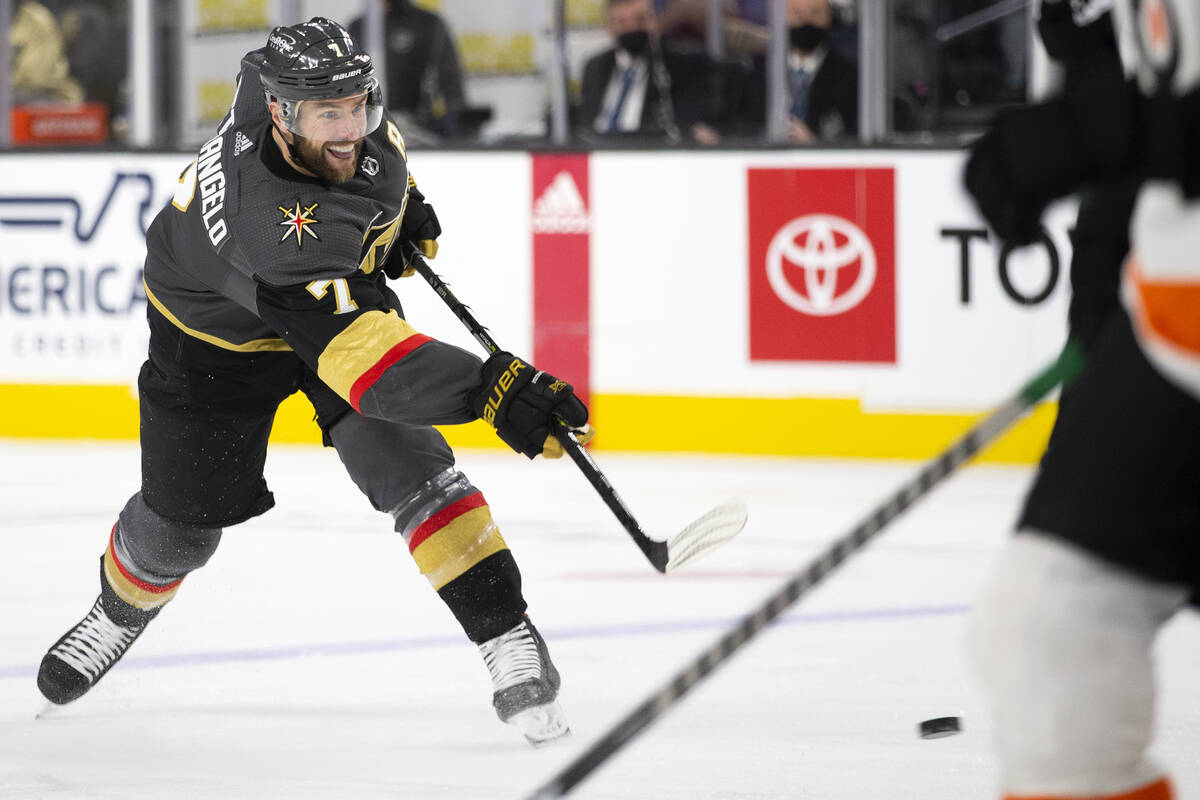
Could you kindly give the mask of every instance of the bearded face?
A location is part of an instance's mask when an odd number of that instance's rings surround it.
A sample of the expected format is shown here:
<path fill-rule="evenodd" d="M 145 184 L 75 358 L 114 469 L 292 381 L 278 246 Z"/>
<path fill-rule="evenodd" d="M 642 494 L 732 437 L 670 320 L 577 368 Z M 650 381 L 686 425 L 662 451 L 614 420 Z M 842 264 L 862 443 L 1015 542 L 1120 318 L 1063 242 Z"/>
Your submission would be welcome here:
<path fill-rule="evenodd" d="M 294 134 L 294 152 L 301 165 L 332 185 L 347 182 L 354 176 L 363 145 L 363 140 L 323 142 Z"/>
<path fill-rule="evenodd" d="M 276 132 L 286 140 L 285 132 L 292 137 L 290 154 L 298 166 L 332 184 L 344 183 L 354 176 L 366 135 L 378 124 L 380 111 L 377 107 L 369 108 L 369 96 L 365 92 L 343 98 L 322 99 L 298 102 L 292 115 L 285 116 L 279 104 L 273 100 L 269 106 L 276 125 Z"/>

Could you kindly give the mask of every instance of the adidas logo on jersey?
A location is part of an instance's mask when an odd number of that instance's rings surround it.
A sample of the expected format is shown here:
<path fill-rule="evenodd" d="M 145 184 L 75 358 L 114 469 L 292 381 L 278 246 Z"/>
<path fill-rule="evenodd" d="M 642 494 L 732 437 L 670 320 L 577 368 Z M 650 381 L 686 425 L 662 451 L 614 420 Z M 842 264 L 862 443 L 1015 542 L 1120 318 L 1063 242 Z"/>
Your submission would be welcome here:
<path fill-rule="evenodd" d="M 235 138 L 234 147 L 234 157 L 239 156 L 241 153 L 254 147 L 254 142 L 247 137 L 243 132 L 238 131 Z"/>
<path fill-rule="evenodd" d="M 564 170 L 557 174 L 534 204 L 533 219 L 533 229 L 535 233 L 586 233 L 590 224 L 586 206 L 576 183 L 570 173 Z"/>

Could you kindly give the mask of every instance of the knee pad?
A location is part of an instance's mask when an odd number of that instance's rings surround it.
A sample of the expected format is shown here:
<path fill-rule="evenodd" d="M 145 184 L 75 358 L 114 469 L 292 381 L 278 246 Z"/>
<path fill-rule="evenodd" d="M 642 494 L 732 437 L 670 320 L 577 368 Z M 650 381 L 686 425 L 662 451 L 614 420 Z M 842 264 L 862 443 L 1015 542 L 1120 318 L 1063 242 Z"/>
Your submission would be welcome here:
<path fill-rule="evenodd" d="M 1185 600 L 1186 589 L 1151 583 L 1113 567 L 1080 550 L 1034 531 L 1015 536 L 1001 556 L 972 611 L 968 624 L 968 654 L 973 670 L 992 707 L 1004 792 L 1014 795 L 1104 796 L 1151 782 L 1162 773 L 1145 759 L 1154 717 L 1154 682 L 1151 648 L 1158 629 Z"/>
<path fill-rule="evenodd" d="M 139 492 L 127 502 L 114 526 L 103 560 L 104 576 L 110 588 L 127 604 L 145 610 L 161 607 L 172 598 L 184 576 L 205 564 L 216 550 L 222 531 L 218 528 L 199 528 L 183 525 L 161 516 L 147 506 Z"/>

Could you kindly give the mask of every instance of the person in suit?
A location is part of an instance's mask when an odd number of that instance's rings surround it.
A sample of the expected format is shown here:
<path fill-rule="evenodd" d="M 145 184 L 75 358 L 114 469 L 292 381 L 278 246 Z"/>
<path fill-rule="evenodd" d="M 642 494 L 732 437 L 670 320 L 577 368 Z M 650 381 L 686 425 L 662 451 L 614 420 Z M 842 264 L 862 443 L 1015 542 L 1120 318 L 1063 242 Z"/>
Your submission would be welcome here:
<path fill-rule="evenodd" d="M 710 121 L 714 108 L 712 63 L 701 49 L 688 50 L 671 44 L 660 36 L 657 18 L 649 0 L 608 0 L 606 29 L 614 41 L 614 46 L 590 58 L 584 65 L 578 120 L 578 131 L 581 138 L 664 138 L 671 143 L 679 143 L 686 137 L 699 144 L 716 144 L 721 137 Z"/>
<path fill-rule="evenodd" d="M 858 129 L 858 71 L 854 64 L 830 45 L 830 32 L 836 20 L 831 0 L 788 0 L 786 7 L 789 43 L 786 64 L 785 84 L 787 89 L 788 140 L 796 144 L 811 144 L 855 136 Z M 766 123 L 767 101 L 766 58 L 756 56 L 748 84 L 743 122 L 746 129 L 761 132 Z"/>

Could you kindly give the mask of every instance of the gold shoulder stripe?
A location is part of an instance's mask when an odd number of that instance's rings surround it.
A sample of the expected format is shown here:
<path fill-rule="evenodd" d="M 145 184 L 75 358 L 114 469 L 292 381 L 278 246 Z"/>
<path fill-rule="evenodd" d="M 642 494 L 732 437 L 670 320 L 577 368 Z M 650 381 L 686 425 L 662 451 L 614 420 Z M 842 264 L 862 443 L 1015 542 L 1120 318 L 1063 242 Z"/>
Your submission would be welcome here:
<path fill-rule="evenodd" d="M 202 332 L 189 327 L 180 322 L 162 302 L 150 291 L 143 277 L 143 284 L 147 297 L 153 306 L 173 324 L 181 330 L 191 336 L 223 349 L 239 352 L 291 351 L 291 347 L 280 338 L 274 338 L 256 339 L 240 344 L 233 343 L 207 333 Z"/>

